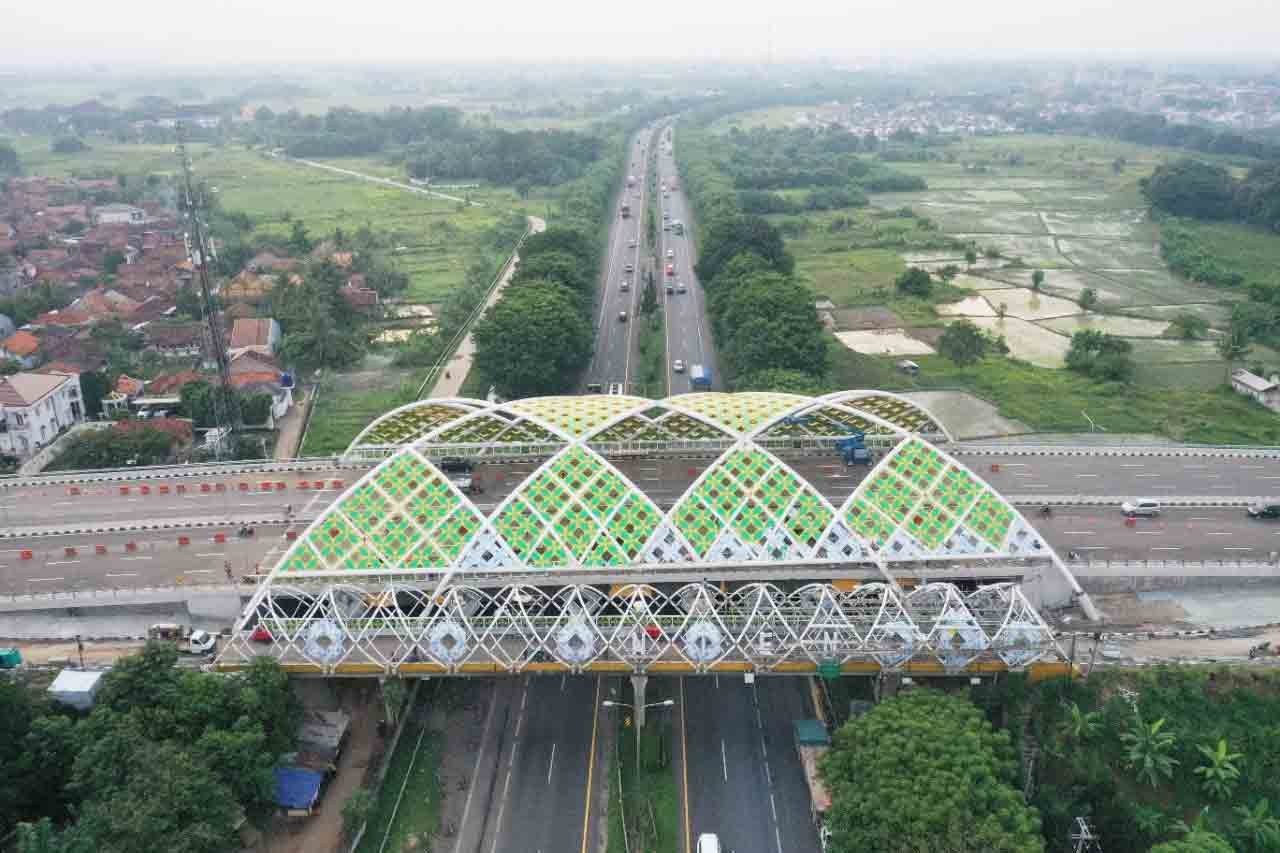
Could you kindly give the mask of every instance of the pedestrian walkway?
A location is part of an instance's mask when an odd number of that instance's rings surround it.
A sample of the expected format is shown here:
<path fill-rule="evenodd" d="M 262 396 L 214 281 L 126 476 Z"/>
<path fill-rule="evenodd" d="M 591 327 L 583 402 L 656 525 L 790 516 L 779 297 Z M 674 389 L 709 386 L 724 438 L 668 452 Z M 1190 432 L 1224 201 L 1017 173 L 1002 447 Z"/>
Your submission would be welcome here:
<path fill-rule="evenodd" d="M 438 378 L 429 395 L 432 398 L 458 397 L 472 366 L 475 352 L 474 336 L 469 331 Z M 498 301 L 516 269 L 516 264 L 509 264 L 506 269 L 502 278 L 491 292 L 484 306 L 486 311 Z M 546 229 L 546 222 L 539 218 L 530 216 L 530 233 L 540 233 Z"/>
<path fill-rule="evenodd" d="M 284 416 L 277 421 L 277 437 L 273 456 L 276 461 L 283 461 L 297 458 L 303 436 L 303 431 L 307 421 L 307 414 L 315 397 L 315 387 L 308 389 L 301 389 L 301 398 Z"/>

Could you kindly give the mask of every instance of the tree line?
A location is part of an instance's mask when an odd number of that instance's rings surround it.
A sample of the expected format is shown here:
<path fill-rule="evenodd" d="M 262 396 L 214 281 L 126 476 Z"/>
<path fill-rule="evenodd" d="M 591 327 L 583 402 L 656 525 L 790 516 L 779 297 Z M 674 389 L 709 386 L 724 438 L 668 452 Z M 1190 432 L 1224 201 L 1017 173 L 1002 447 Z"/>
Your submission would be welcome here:
<path fill-rule="evenodd" d="M 833 188 L 871 192 L 902 192 L 926 189 L 924 179 L 905 174 L 858 154 L 862 147 L 862 138 L 839 127 L 770 129 L 756 128 L 746 132 L 734 126 L 728 133 L 718 137 L 716 156 L 721 168 L 731 176 L 739 190 L 770 190 L 809 187 Z"/>
<path fill-rule="evenodd" d="M 1280 231 L 1280 162 L 1268 162 L 1253 166 L 1242 178 L 1236 179 L 1226 167 L 1191 158 L 1184 158 L 1172 163 L 1159 165 L 1149 177 L 1141 182 L 1142 191 L 1150 204 L 1162 212 L 1176 216 L 1210 220 L 1233 220 L 1247 222 L 1272 231 Z"/>
<path fill-rule="evenodd" d="M 1182 148 L 1203 153 L 1263 159 L 1280 159 L 1280 144 L 1227 129 L 1169 121 L 1164 115 L 1119 109 L 1106 109 L 1093 114 L 1065 114 L 1052 119 L 1043 119 L 1033 113 L 1019 113 L 1012 116 L 1020 125 L 1033 132 L 1052 132 L 1083 135 L 1098 134 L 1138 144 Z"/>
<path fill-rule="evenodd" d="M 245 819 L 262 822 L 273 812 L 273 769 L 293 744 L 302 711 L 285 674 L 271 658 L 257 657 L 245 672 L 229 677 L 176 666 L 177 652 L 174 644 L 151 642 L 139 654 L 119 660 L 104 677 L 91 712 L 84 714 L 51 703 L 44 694 L 13 678 L 0 682 L 0 836 L 17 825 L 17 853 L 133 853 L 144 850 L 182 850 L 191 853 L 222 853 L 240 848 L 236 828 Z"/>

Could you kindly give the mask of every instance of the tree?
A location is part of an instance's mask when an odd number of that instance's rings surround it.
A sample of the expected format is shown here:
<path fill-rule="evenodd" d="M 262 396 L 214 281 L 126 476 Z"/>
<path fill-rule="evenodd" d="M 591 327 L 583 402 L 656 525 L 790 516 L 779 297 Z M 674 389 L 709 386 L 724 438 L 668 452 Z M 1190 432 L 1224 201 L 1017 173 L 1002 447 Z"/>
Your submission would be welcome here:
<path fill-rule="evenodd" d="M 1125 381 L 1132 377 L 1135 368 L 1131 359 L 1132 345 L 1129 341 L 1095 330 L 1089 329 L 1074 333 L 1065 360 L 1067 368 L 1102 380 Z"/>
<path fill-rule="evenodd" d="M 931 292 L 932 280 L 929 272 L 921 268 L 913 266 L 895 278 L 895 288 L 899 294 L 924 298 L 928 298 Z"/>
<path fill-rule="evenodd" d="M 1181 840 L 1167 842 L 1153 846 L 1150 853 L 1235 853 L 1231 845 L 1222 837 L 1214 833 L 1200 830 L 1191 832 Z"/>
<path fill-rule="evenodd" d="M 105 375 L 97 371 L 82 373 L 80 377 L 80 388 L 86 417 L 95 418 L 102 413 L 102 400 L 111 392 L 111 386 Z"/>
<path fill-rule="evenodd" d="M 536 253 L 526 258 L 523 253 L 518 271 L 512 278 L 511 285 L 520 285 L 529 281 L 553 281 L 584 297 L 589 295 L 594 285 L 593 279 L 581 260 L 573 254 L 561 248 Z"/>
<path fill-rule="evenodd" d="M 1087 311 L 1093 310 L 1097 305 L 1099 300 L 1097 291 L 1093 288 L 1087 287 L 1082 290 L 1079 299 L 1079 304 L 1082 310 Z"/>
<path fill-rule="evenodd" d="M 280 347 L 281 358 L 286 363 L 306 369 L 322 368 L 326 367 L 339 369 L 351 366 L 362 358 L 367 346 L 367 341 L 358 331 L 342 328 L 336 320 L 332 307 L 324 301 L 312 301 L 305 323 L 291 322 L 289 330 L 283 336 Z"/>
<path fill-rule="evenodd" d="M 1171 755 L 1176 743 L 1176 738 L 1172 733 L 1163 730 L 1166 721 L 1162 718 L 1148 725 L 1142 719 L 1140 715 L 1135 714 L 1129 729 L 1120 735 L 1124 748 L 1124 765 L 1133 771 L 1138 781 L 1145 782 L 1155 789 L 1162 780 L 1170 778 L 1179 761 Z"/>
<path fill-rule="evenodd" d="M 784 368 L 767 368 L 736 377 L 733 386 L 734 391 L 767 391 L 816 396 L 827 392 L 829 388 L 820 377 L 799 370 Z"/>
<path fill-rule="evenodd" d="M 816 376 L 825 374 L 827 366 L 827 350 L 822 328 L 816 316 L 812 291 L 790 278 L 773 272 L 756 272 L 731 290 L 718 292 L 715 326 L 722 349 L 735 374 L 742 375 L 773 368 L 793 369 Z"/>
<path fill-rule="evenodd" d="M 367 820 L 372 811 L 375 800 L 372 792 L 367 787 L 360 787 L 349 796 L 342 808 L 343 831 L 351 838 Z"/>
<path fill-rule="evenodd" d="M 304 224 L 301 220 L 293 220 L 290 236 L 287 241 L 287 247 L 294 256 L 301 257 L 307 255 L 312 249 L 314 245 L 310 239 Z"/>
<path fill-rule="evenodd" d="M 788 275 L 794 271 L 794 259 L 786 249 L 782 235 L 771 223 L 759 216 L 738 216 L 712 221 L 705 227 L 696 270 L 700 279 L 705 282 L 714 282 L 721 270 L 734 256 L 743 252 L 751 252 L 762 258 L 767 265 L 777 272 Z"/>
<path fill-rule="evenodd" d="M 119 268 L 125 261 L 124 254 L 117 250 L 111 250 L 104 254 L 103 261 L 103 271 L 110 275 L 115 275 Z"/>
<path fill-rule="evenodd" d="M 958 366 L 964 367 L 975 363 L 985 356 L 989 340 L 978 327 L 968 320 L 962 319 L 948 325 L 938 341 L 938 351 Z"/>
<path fill-rule="evenodd" d="M 1045 281 L 1045 274 L 1043 270 L 1037 269 L 1033 271 L 1031 280 L 1033 290 L 1040 291 Z"/>
<path fill-rule="evenodd" d="M 150 428 L 144 428 L 122 433 L 114 429 L 97 430 L 77 434 L 68 438 L 60 454 L 47 466 L 47 470 L 80 470 L 123 467 L 130 465 L 142 466 L 159 464 L 169 461 L 176 438 L 168 432 Z"/>
<path fill-rule="evenodd" d="M 1197 745 L 1197 749 L 1207 762 L 1193 769 L 1194 774 L 1201 777 L 1201 783 L 1206 793 L 1213 799 L 1224 800 L 1230 797 L 1241 775 L 1237 762 L 1244 757 L 1242 753 L 1229 752 L 1226 738 L 1220 738 L 1213 749 L 1202 745 Z"/>
<path fill-rule="evenodd" d="M 15 148 L 10 144 L 6 142 L 0 141 L 0 175 L 15 175 L 19 173 L 20 169 L 20 162 L 18 154 Z"/>
<path fill-rule="evenodd" d="M 972 267 L 977 262 L 978 256 L 976 249 L 972 247 L 965 249 L 964 257 L 967 266 Z"/>
<path fill-rule="evenodd" d="M 579 297 L 561 285 L 549 282 L 531 283 L 512 289 L 475 325 L 476 365 L 505 397 L 522 397 L 565 392 L 590 357 L 593 337 L 591 325 L 582 312 Z"/>
<path fill-rule="evenodd" d="M 1170 329 L 1179 339 L 1187 341 L 1202 339 L 1207 333 L 1209 328 L 1207 320 L 1201 316 L 1190 312 L 1180 312 L 1171 319 Z"/>
<path fill-rule="evenodd" d="M 1235 183 L 1227 169 L 1191 158 L 1184 158 L 1172 163 L 1158 166 L 1151 175 L 1140 183 L 1143 194 L 1151 205 L 1173 215 L 1204 219 L 1229 219 L 1234 213 Z"/>
<path fill-rule="evenodd" d="M 1259 852 L 1280 850 L 1280 818 L 1272 814 L 1269 800 L 1264 798 L 1258 800 L 1253 807 L 1241 805 L 1236 806 L 1233 811 L 1238 820 L 1236 838 L 1242 841 L 1251 849 Z"/>
<path fill-rule="evenodd" d="M 52 143 L 51 148 L 54 153 L 63 154 L 75 154 L 88 150 L 89 147 L 83 140 L 76 136 L 61 136 Z"/>
<path fill-rule="evenodd" d="M 1232 307 L 1232 312 L 1225 333 L 1218 339 L 1217 346 L 1218 352 L 1230 368 L 1231 364 L 1243 358 L 1249 351 L 1251 335 L 1251 326 L 1249 318 L 1245 310 L 1241 306 L 1237 305 Z"/>
<path fill-rule="evenodd" d="M 833 746 L 820 768 L 833 802 L 825 823 L 832 833 L 830 853 L 946 851 L 950 853 L 1037 853 L 1045 848 L 1038 816 L 1014 785 L 1017 762 L 1007 733 L 994 731 L 982 712 L 967 700 L 927 689 L 915 689 L 882 702 L 868 713 L 849 722 L 836 733 Z"/>

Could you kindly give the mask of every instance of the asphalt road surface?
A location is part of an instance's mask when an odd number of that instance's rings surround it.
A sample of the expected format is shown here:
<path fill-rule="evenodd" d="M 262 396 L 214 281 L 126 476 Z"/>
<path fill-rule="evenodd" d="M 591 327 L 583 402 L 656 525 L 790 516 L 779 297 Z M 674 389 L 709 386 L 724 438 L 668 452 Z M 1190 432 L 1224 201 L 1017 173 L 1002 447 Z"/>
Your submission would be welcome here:
<path fill-rule="evenodd" d="M 468 804 L 453 849 L 455 853 L 573 853 L 596 849 L 595 816 L 600 806 L 593 796 L 601 775 L 609 766 L 599 746 L 601 682 L 597 677 L 526 677 L 500 680 L 495 687 L 494 704 L 483 732 Z"/>
<path fill-rule="evenodd" d="M 644 233 L 643 219 L 648 204 L 647 183 L 648 155 L 654 126 L 649 126 L 638 133 L 631 143 L 631 161 L 628 166 L 629 175 L 636 177 L 635 186 L 628 188 L 623 182 L 609 235 L 608 250 L 602 272 L 596 321 L 596 339 L 592 361 L 583 380 L 584 385 L 599 384 L 606 393 L 615 382 L 627 393 L 640 393 L 645 389 L 633 389 L 631 385 L 638 345 L 634 322 L 643 286 L 641 274 Z M 620 211 L 622 203 L 630 203 L 630 218 L 621 218 Z M 625 271 L 628 264 L 634 269 L 630 272 Z M 619 319 L 623 311 L 627 319 Z M 628 290 L 622 290 L 625 281 Z"/>
<path fill-rule="evenodd" d="M 672 130 L 671 142 L 663 141 L 659 146 L 657 160 L 660 218 L 666 213 L 672 222 L 679 220 L 686 225 L 684 237 L 662 229 L 662 222 L 658 223 L 658 253 L 660 293 L 666 322 L 668 386 L 672 395 L 698 390 L 723 390 L 723 384 L 707 314 L 705 294 L 694 272 L 696 257 L 691 227 L 693 215 L 676 168 L 673 151 L 674 135 Z M 712 379 L 710 388 L 693 389 L 690 374 L 693 365 L 700 365 L 709 371 Z M 666 283 L 673 284 L 673 293 L 666 293 Z M 669 277 L 665 271 L 669 263 L 674 269 Z M 675 371 L 677 361 L 681 363 L 682 371 Z M 686 292 L 680 293 L 679 284 L 684 284 Z M 676 189 L 670 188 L 674 180 Z"/>
<path fill-rule="evenodd" d="M 681 679 L 686 766 L 682 775 L 677 768 L 678 781 L 684 784 L 691 840 L 708 831 L 717 834 L 724 849 L 733 853 L 818 853 L 820 846 L 811 816 L 808 791 L 791 736 L 792 721 L 814 716 L 804 692 L 807 678 L 757 678 L 754 685 L 747 685 L 741 677 L 718 676 Z"/>

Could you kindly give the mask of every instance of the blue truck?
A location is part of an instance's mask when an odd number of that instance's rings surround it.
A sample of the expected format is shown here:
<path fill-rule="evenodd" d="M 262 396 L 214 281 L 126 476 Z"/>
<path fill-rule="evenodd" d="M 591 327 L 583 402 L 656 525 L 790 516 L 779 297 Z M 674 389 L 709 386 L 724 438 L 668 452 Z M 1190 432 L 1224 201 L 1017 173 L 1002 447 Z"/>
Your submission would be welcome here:
<path fill-rule="evenodd" d="M 695 364 L 691 366 L 689 373 L 692 386 L 696 388 L 710 388 L 712 383 L 712 376 L 710 370 L 699 364 Z"/>

